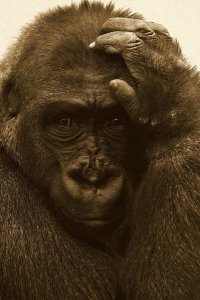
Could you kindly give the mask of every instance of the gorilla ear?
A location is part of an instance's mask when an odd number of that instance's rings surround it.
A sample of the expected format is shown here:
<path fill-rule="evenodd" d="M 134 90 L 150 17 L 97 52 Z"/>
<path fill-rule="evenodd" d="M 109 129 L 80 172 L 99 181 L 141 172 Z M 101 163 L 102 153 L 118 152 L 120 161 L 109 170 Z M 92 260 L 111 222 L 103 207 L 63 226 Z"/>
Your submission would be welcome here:
<path fill-rule="evenodd" d="M 4 100 L 3 101 L 4 104 L 7 111 L 7 114 L 11 117 L 12 117 L 16 116 L 19 112 L 19 102 L 18 98 L 14 89 L 14 85 L 12 80 L 6 80 L 3 85 L 3 90 L 2 95 Z"/>
<path fill-rule="evenodd" d="M 10 88 L 10 90 L 7 97 L 8 105 L 8 111 L 10 116 L 13 117 L 17 115 L 19 111 L 19 101 L 18 101 L 15 93 L 12 88 L 11 90 Z"/>

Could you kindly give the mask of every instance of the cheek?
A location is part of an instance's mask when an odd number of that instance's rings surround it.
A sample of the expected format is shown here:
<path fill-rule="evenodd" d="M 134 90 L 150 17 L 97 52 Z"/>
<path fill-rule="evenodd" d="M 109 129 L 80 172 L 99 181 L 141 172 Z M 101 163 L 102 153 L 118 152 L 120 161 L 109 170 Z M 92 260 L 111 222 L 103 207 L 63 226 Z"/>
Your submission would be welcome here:
<path fill-rule="evenodd" d="M 55 155 L 54 151 L 48 147 L 44 139 L 41 131 L 39 127 L 35 123 L 30 120 L 23 119 L 20 124 L 17 136 L 17 147 L 19 155 L 19 163 L 22 168 L 27 175 L 35 182 L 38 187 L 45 187 L 43 188 L 49 187 L 49 182 L 51 182 L 53 177 L 55 173 L 59 172 L 59 162 Z"/>

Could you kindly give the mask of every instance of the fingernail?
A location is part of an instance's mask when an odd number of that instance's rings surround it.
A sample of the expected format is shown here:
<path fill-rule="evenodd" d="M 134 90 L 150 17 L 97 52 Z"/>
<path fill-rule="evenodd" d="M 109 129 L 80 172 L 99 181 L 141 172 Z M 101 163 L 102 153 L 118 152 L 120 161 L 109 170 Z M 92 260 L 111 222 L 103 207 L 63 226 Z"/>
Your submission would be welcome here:
<path fill-rule="evenodd" d="M 93 41 L 89 46 L 89 48 L 94 48 L 96 45 L 95 41 L 94 43 Z"/>

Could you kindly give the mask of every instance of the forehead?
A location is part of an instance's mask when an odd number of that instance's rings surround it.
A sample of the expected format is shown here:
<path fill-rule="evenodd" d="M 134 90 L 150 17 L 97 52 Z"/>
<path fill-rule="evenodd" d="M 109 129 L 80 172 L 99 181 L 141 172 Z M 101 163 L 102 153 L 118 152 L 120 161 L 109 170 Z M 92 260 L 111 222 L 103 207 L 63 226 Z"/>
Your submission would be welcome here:
<path fill-rule="evenodd" d="M 67 74 L 64 81 L 58 83 L 57 86 L 53 85 L 49 85 L 48 90 L 44 90 L 38 91 L 38 100 L 42 98 L 45 103 L 59 102 L 67 104 L 71 106 L 77 107 L 81 107 L 87 109 L 97 110 L 108 107 L 117 106 L 118 104 L 116 100 L 113 96 L 110 90 L 109 85 L 111 78 L 107 78 L 107 77 L 103 75 L 87 74 L 73 74 L 71 75 Z"/>

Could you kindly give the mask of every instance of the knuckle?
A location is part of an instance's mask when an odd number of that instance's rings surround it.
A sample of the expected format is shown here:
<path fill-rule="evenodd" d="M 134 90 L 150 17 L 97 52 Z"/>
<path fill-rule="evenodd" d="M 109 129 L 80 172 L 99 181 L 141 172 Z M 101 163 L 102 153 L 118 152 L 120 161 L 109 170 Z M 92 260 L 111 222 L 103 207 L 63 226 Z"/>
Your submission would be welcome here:
<path fill-rule="evenodd" d="M 134 33 L 128 33 L 126 37 L 126 42 L 125 40 L 123 41 L 124 43 L 123 42 L 124 47 L 122 48 L 131 49 L 136 49 L 141 48 L 144 44 L 144 42 Z"/>
<path fill-rule="evenodd" d="M 149 37 L 149 38 L 154 36 L 155 34 L 155 33 L 147 23 L 143 20 L 136 20 L 135 27 L 135 31 L 138 36 L 143 37 L 141 38 Z"/>
<path fill-rule="evenodd" d="M 152 22 L 147 22 L 148 26 L 156 32 L 154 33 L 165 35 L 163 36 L 170 37 L 170 35 L 167 29 L 162 25 L 158 23 Z"/>

